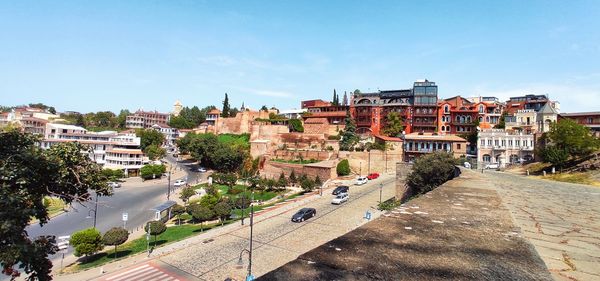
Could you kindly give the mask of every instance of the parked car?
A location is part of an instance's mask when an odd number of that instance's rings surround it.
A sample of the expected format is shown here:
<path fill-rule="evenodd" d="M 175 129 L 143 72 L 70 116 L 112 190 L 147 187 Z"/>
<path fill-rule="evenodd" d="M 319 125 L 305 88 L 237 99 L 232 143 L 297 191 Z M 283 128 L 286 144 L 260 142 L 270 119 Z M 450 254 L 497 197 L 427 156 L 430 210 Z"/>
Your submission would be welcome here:
<path fill-rule="evenodd" d="M 121 186 L 121 184 L 120 183 L 112 182 L 108 182 L 108 186 L 112 188 L 120 188 Z"/>
<path fill-rule="evenodd" d="M 349 197 L 348 193 L 340 193 L 333 199 L 331 203 L 334 204 L 338 205 L 345 202 L 349 200 Z"/>
<path fill-rule="evenodd" d="M 367 183 L 368 181 L 367 177 L 360 176 L 362 177 L 358 177 L 356 181 L 356 185 L 362 185 Z"/>
<path fill-rule="evenodd" d="M 172 156 L 176 158 L 180 155 L 176 153 L 172 153 L 174 154 Z"/>
<path fill-rule="evenodd" d="M 485 169 L 498 169 L 499 167 L 500 166 L 496 163 L 489 163 L 491 164 L 487 164 L 485 167 Z"/>
<path fill-rule="evenodd" d="M 294 222 L 301 222 L 305 220 L 315 216 L 316 214 L 316 209 L 312 208 L 302 208 L 296 213 L 292 216 L 291 221 Z"/>
<path fill-rule="evenodd" d="M 337 195 L 343 193 L 348 193 L 349 189 L 349 187 L 347 186 L 339 186 L 337 187 L 333 190 L 332 195 Z"/>
<path fill-rule="evenodd" d="M 187 182 L 185 180 L 181 179 L 177 180 L 176 180 L 174 184 L 175 187 L 179 187 L 184 186 Z"/>
<path fill-rule="evenodd" d="M 204 168 L 202 167 L 199 167 L 197 171 L 201 173 L 204 173 L 208 171 Z"/>
<path fill-rule="evenodd" d="M 375 173 L 372 173 L 367 176 L 368 180 L 372 180 L 376 179 L 380 176 L 379 173 L 373 172 Z"/>

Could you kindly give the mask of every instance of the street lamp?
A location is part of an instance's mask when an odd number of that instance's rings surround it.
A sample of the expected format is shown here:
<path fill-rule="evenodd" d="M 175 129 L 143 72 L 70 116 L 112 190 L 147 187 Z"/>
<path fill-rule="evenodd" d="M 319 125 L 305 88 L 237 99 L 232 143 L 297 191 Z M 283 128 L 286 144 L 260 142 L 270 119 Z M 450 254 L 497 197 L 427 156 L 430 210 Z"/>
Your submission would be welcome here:
<path fill-rule="evenodd" d="M 94 213 L 93 222 L 93 227 L 96 228 L 97 217 L 98 205 L 98 199 L 99 195 L 97 193 L 96 195 L 95 202 L 95 206 L 93 210 L 92 209 L 88 210 L 88 215 L 85 217 L 88 219 L 92 218 L 91 215 L 92 211 Z"/>
<path fill-rule="evenodd" d="M 249 251 L 248 249 L 244 249 L 240 252 L 239 257 L 237 264 L 238 269 L 239 268 L 243 268 L 243 261 L 242 256 L 245 252 L 248 253 L 249 257 L 249 262 L 247 270 L 248 272 L 246 278 L 246 280 L 254 280 L 254 276 L 252 274 L 252 262 L 253 240 L 253 213 L 254 215 L 253 207 L 254 206 L 250 205 L 251 210 L 250 221 L 250 236 Z"/>
<path fill-rule="evenodd" d="M 380 183 L 380 192 L 379 196 L 380 194 L 379 198 L 380 196 L 379 201 L 380 206 L 382 202 L 382 195 L 383 183 Z"/>
<path fill-rule="evenodd" d="M 169 170 L 168 177 L 168 184 L 167 201 L 171 200 L 170 199 L 171 187 L 171 175 L 173 168 L 173 166 L 171 165 Z"/>

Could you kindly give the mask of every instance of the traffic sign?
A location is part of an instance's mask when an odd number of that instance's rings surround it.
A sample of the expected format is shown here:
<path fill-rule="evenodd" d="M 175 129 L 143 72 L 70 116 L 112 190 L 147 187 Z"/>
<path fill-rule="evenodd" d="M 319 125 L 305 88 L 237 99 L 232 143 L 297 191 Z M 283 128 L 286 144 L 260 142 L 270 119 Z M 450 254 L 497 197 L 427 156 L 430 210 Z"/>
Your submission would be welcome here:
<path fill-rule="evenodd" d="M 71 236 L 69 235 L 65 235 L 67 236 L 59 236 L 58 239 L 61 240 L 69 240 Z"/>
<path fill-rule="evenodd" d="M 123 221 L 127 221 L 128 219 L 128 213 L 126 212 L 125 211 L 122 215 L 122 219 Z"/>

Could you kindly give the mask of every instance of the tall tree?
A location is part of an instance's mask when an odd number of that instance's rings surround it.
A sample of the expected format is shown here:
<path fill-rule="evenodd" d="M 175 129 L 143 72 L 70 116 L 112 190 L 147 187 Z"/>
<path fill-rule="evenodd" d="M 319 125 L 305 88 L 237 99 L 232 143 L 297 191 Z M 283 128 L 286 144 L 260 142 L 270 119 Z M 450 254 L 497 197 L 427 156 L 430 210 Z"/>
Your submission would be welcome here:
<path fill-rule="evenodd" d="M 339 99 L 336 92 L 336 89 L 334 89 L 333 94 L 332 104 L 336 106 L 340 105 L 339 104 Z"/>
<path fill-rule="evenodd" d="M 222 113 L 222 117 L 230 117 L 230 106 L 229 102 L 228 95 L 229 94 L 225 93 L 225 97 L 223 102 Z"/>
<path fill-rule="evenodd" d="M 390 112 L 387 116 L 387 121 L 384 128 L 383 132 L 388 136 L 392 137 L 396 137 L 401 134 L 404 129 L 402 119 L 399 113 L 395 112 Z"/>
<path fill-rule="evenodd" d="M 131 114 L 129 110 L 127 109 L 122 109 L 117 117 L 117 120 L 116 120 L 118 128 L 123 129 L 125 129 L 126 125 L 126 117 Z"/>
<path fill-rule="evenodd" d="M 268 111 L 268 109 L 266 105 L 264 105 L 259 109 L 262 111 Z"/>
<path fill-rule="evenodd" d="M 48 220 L 48 211 L 42 202 L 45 196 L 55 196 L 61 198 L 65 203 L 82 202 L 89 200 L 93 191 L 102 196 L 112 194 L 104 178 L 101 174 L 101 168 L 84 153 L 88 148 L 80 143 L 64 143 L 55 145 L 47 150 L 42 150 L 37 144 L 40 139 L 34 136 L 16 131 L 0 132 L 0 192 L 0 219 L 1 223 L 0 232 L 0 264 L 2 268 L 2 273 L 15 278 L 20 275 L 19 270 L 23 270 L 28 276 L 28 280 L 50 280 L 52 264 L 47 255 L 56 254 L 57 250 L 54 236 L 29 237 L 25 229 L 34 218 L 39 220 L 40 225 L 46 224 Z"/>
<path fill-rule="evenodd" d="M 136 130 L 136 136 L 141 138 L 140 144 L 140 148 L 144 151 L 146 151 L 146 148 L 152 145 L 154 145 L 160 147 L 164 141 L 165 139 L 164 135 L 161 133 L 155 130 L 151 129 L 140 129 Z"/>
<path fill-rule="evenodd" d="M 342 133 L 340 143 L 340 150 L 351 150 L 358 143 L 359 139 L 356 133 L 356 126 L 353 119 L 351 118 L 349 110 L 347 110 L 346 114 L 344 131 Z"/>
<path fill-rule="evenodd" d="M 343 101 L 342 105 L 345 106 L 349 105 L 348 104 L 348 100 L 346 91 L 344 91 Z"/>

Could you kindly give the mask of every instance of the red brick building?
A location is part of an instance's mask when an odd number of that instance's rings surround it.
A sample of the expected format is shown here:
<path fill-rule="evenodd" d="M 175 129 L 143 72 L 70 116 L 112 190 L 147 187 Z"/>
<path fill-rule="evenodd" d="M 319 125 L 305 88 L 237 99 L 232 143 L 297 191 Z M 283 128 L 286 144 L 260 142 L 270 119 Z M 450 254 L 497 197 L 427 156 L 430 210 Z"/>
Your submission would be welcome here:
<path fill-rule="evenodd" d="M 437 117 L 437 87 L 434 82 L 426 80 L 422 80 L 414 83 L 412 89 L 378 91 L 374 93 L 361 93 L 353 95 L 350 107 L 351 114 L 355 121 L 357 126 L 357 130 L 358 134 L 380 135 L 387 123 L 387 117 L 389 113 L 396 112 L 400 115 L 404 125 L 406 133 L 417 132 L 434 132 L 438 126 Z"/>
<path fill-rule="evenodd" d="M 348 106 L 338 105 L 334 105 L 330 102 L 324 101 L 319 99 L 317 100 L 309 100 L 301 102 L 301 108 L 308 110 L 304 115 L 304 120 L 307 121 L 312 118 L 326 118 L 330 126 L 331 125 L 336 125 L 338 124 L 343 125 L 345 120 L 346 114 L 347 109 L 348 111 Z"/>
<path fill-rule="evenodd" d="M 583 125 L 589 128 L 596 137 L 600 137 L 600 112 L 579 112 L 577 113 L 565 113 L 559 114 L 559 121 L 566 118 L 571 119 L 575 121 L 579 124 Z"/>

